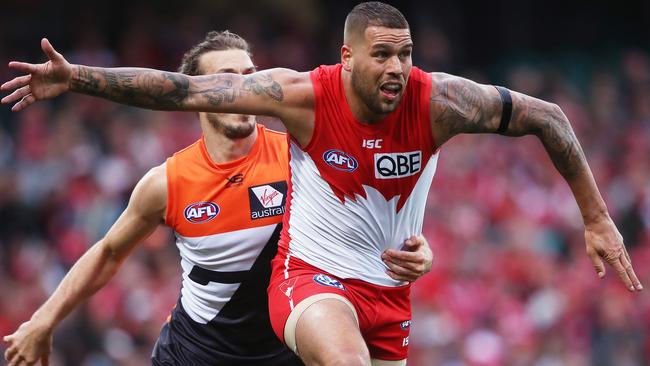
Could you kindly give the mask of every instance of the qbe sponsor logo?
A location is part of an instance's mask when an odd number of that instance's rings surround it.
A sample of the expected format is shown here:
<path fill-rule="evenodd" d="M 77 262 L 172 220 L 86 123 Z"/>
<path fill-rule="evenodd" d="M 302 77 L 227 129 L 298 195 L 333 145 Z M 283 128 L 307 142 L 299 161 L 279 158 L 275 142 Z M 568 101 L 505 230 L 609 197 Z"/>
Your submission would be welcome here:
<path fill-rule="evenodd" d="M 252 220 L 282 215 L 285 211 L 286 196 L 287 190 L 287 183 L 284 181 L 280 181 L 252 187 L 248 187 L 251 218 Z"/>
<path fill-rule="evenodd" d="M 201 223 L 209 221 L 213 219 L 220 213 L 220 209 L 218 205 L 212 202 L 197 202 L 189 205 L 185 208 L 184 212 L 184 216 L 186 220 L 192 223 Z"/>
<path fill-rule="evenodd" d="M 341 282 L 330 277 L 330 276 L 323 274 L 316 274 L 313 278 L 314 282 L 315 282 L 321 285 L 331 287 L 337 288 L 341 290 L 345 290 L 345 289 Z"/>
<path fill-rule="evenodd" d="M 338 170 L 348 172 L 352 172 L 357 169 L 358 163 L 356 159 L 352 156 L 340 150 L 334 149 L 330 149 L 323 153 L 323 160 L 330 166 Z"/>
<path fill-rule="evenodd" d="M 380 179 L 389 179 L 406 177 L 414 175 L 421 171 L 422 155 L 421 151 L 412 151 L 414 152 L 394 153 L 374 153 L 374 164 L 375 178 Z"/>

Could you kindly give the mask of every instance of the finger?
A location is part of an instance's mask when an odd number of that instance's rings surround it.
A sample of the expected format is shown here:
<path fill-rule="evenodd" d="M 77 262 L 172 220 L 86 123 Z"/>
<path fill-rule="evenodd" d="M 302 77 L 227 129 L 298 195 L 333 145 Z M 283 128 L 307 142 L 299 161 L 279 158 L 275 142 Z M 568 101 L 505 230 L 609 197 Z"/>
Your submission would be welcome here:
<path fill-rule="evenodd" d="M 409 251 L 413 251 L 417 250 L 418 247 L 422 245 L 422 242 L 418 240 L 419 239 L 415 236 L 411 236 L 411 237 L 405 240 L 403 245 L 402 250 Z"/>
<path fill-rule="evenodd" d="M 628 276 L 631 280 L 633 287 L 632 291 L 633 290 L 635 289 L 640 290 L 643 288 L 634 270 L 632 265 L 628 254 L 626 250 L 624 254 L 624 255 L 621 256 L 621 262 L 626 271 L 626 272 Z"/>
<path fill-rule="evenodd" d="M 34 73 L 38 71 L 38 65 L 34 64 L 27 63 L 23 62 L 13 61 L 8 64 L 9 68 L 14 70 L 17 71 L 30 74 Z"/>
<path fill-rule="evenodd" d="M 5 360 L 10 361 L 14 358 L 18 351 L 17 347 L 13 346 L 11 346 L 6 350 L 4 354 Z"/>
<path fill-rule="evenodd" d="M 49 366 L 49 356 L 50 355 L 46 354 L 41 357 L 41 365 L 44 366 Z"/>
<path fill-rule="evenodd" d="M 43 38 L 41 41 L 41 47 L 42 49 L 49 59 L 54 61 L 63 59 L 62 55 L 56 51 L 47 38 Z"/>
<path fill-rule="evenodd" d="M 610 261 L 608 261 L 611 266 L 612 266 L 619 276 L 619 277 L 625 285 L 630 291 L 634 291 L 634 287 L 630 278 L 629 277 L 625 268 L 621 261 L 621 257 L 625 257 L 621 254 L 619 257 Z"/>
<path fill-rule="evenodd" d="M 606 271 L 604 264 L 600 256 L 594 251 L 588 251 L 588 256 L 590 259 L 599 278 L 604 278 Z"/>
<path fill-rule="evenodd" d="M 423 271 L 416 267 L 411 267 L 402 265 L 388 261 L 384 261 L 389 270 L 390 270 L 401 276 L 406 276 L 411 277 L 415 276 L 417 277 L 421 275 Z"/>
<path fill-rule="evenodd" d="M 34 103 L 36 101 L 35 97 L 31 94 L 29 94 L 22 99 L 12 107 L 12 112 L 17 112 L 26 108 L 30 105 Z"/>
<path fill-rule="evenodd" d="M 30 74 L 19 77 L 17 77 L 5 83 L 0 86 L 0 91 L 7 91 L 16 89 L 27 85 L 31 82 L 31 78 L 32 78 L 31 74 Z"/>
<path fill-rule="evenodd" d="M 23 364 L 24 358 L 21 356 L 17 356 L 7 365 L 10 366 L 19 366 Z"/>
<path fill-rule="evenodd" d="M 3 341 L 8 342 L 9 342 L 14 338 L 14 334 L 11 334 L 3 337 Z"/>
<path fill-rule="evenodd" d="M 413 276 L 406 276 L 400 275 L 392 271 L 388 270 L 385 272 L 389 275 L 388 276 L 395 280 L 400 281 L 415 282 L 413 281 L 417 280 L 417 277 Z"/>
<path fill-rule="evenodd" d="M 422 253 L 399 250 L 388 249 L 382 254 L 382 258 L 388 260 L 392 261 L 396 263 L 409 263 L 420 264 L 424 262 L 424 257 L 420 254 Z"/>
<path fill-rule="evenodd" d="M 26 85 L 14 91 L 14 92 L 0 100 L 0 103 L 4 104 L 8 104 L 18 100 L 20 100 L 26 96 L 27 95 L 31 93 L 31 89 L 29 85 Z"/>

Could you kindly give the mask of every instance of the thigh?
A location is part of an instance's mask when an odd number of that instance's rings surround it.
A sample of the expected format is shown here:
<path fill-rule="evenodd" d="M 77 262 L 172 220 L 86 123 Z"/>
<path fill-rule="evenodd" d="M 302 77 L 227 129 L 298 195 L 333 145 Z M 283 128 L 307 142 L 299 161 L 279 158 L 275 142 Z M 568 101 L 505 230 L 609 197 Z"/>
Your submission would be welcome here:
<path fill-rule="evenodd" d="M 370 366 L 370 354 L 359 329 L 355 313 L 348 302 L 335 297 L 326 297 L 310 304 L 299 315 L 295 328 L 296 351 L 304 362 L 308 365 L 325 365 L 332 364 L 359 365 Z"/>

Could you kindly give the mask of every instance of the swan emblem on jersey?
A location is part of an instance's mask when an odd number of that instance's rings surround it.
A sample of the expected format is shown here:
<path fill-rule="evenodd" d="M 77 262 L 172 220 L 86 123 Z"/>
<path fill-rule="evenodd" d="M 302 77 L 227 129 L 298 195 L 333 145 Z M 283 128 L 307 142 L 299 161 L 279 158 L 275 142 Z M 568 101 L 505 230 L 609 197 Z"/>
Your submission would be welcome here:
<path fill-rule="evenodd" d="M 331 149 L 323 152 L 323 160 L 330 166 L 338 170 L 348 172 L 352 172 L 357 169 L 358 163 L 356 159 L 352 156 L 340 150 L 335 149 Z"/>
<path fill-rule="evenodd" d="M 220 212 L 220 207 L 216 204 L 212 202 L 197 202 L 189 205 L 185 208 L 184 213 L 186 220 L 192 223 L 203 223 L 211 220 L 215 218 Z"/>
<path fill-rule="evenodd" d="M 318 275 L 314 275 L 313 280 L 317 283 L 324 286 L 332 287 L 337 288 L 341 290 L 345 290 L 344 286 L 342 285 L 340 281 L 334 279 L 327 275 L 323 274 L 316 274 Z"/>

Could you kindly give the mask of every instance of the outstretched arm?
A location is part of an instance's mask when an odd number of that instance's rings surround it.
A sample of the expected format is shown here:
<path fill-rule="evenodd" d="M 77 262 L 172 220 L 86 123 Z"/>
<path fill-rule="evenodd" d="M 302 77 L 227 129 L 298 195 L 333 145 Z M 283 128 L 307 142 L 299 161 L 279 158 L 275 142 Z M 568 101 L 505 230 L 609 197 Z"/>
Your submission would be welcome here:
<path fill-rule="evenodd" d="M 88 250 L 75 264 L 52 295 L 34 314 L 30 320 L 24 323 L 12 334 L 4 337 L 4 341 L 10 343 L 4 355 L 10 366 L 23 363 L 31 365 L 40 360 L 43 365 L 47 365 L 51 346 L 52 333 L 57 324 L 82 302 L 99 290 L 111 279 L 131 251 L 161 223 L 164 216 L 166 205 L 166 179 L 164 166 L 160 166 L 147 173 L 137 185 L 126 209 L 104 237 Z"/>
<path fill-rule="evenodd" d="M 615 270 L 630 291 L 641 290 L 642 286 L 634 271 L 628 254 L 623 243 L 623 239 L 609 215 L 580 145 L 567 118 L 558 106 L 517 92 L 511 92 L 512 100 L 512 116 L 509 126 L 503 134 L 509 136 L 535 135 L 539 138 L 556 168 L 568 183 L 579 207 L 584 221 L 587 252 L 600 278 L 605 275 L 605 269 L 601 258 L 608 262 Z M 492 86 L 478 84 L 467 79 L 434 72 L 433 77 L 431 100 L 431 123 L 436 142 L 441 145 L 455 135 L 463 133 L 495 133 L 499 127 L 502 113 L 502 102 L 498 91 Z"/>
<path fill-rule="evenodd" d="M 70 64 L 52 46 L 47 39 L 42 39 L 41 46 L 49 61 L 42 64 L 33 64 L 21 62 L 10 62 L 9 67 L 25 74 L 2 85 L 0 90 L 14 92 L 2 99 L 3 104 L 15 103 L 11 110 L 19 111 L 40 100 L 52 98 L 69 91 L 100 97 L 119 103 L 150 109 L 269 115 L 281 118 L 291 132 L 299 132 L 305 127 L 300 124 L 309 123 L 313 105 L 313 91 L 309 74 L 286 69 L 273 69 L 246 75 L 232 74 L 221 74 L 190 76 L 178 73 L 139 68 L 101 68 Z"/>

